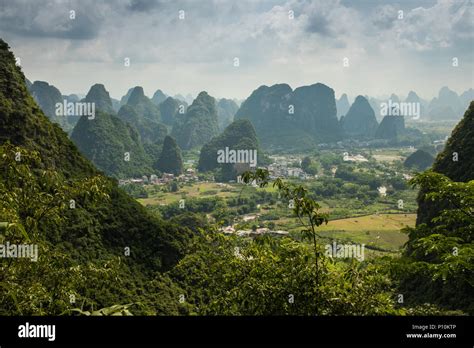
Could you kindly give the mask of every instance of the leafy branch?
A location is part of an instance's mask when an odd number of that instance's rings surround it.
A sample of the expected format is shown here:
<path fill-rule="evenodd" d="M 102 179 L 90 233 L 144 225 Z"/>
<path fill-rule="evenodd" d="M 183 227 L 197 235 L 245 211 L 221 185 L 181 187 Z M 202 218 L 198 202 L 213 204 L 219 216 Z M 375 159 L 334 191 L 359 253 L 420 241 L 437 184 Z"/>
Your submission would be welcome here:
<path fill-rule="evenodd" d="M 328 214 L 320 212 L 321 206 L 310 197 L 307 189 L 300 185 L 292 185 L 284 181 L 278 177 L 273 183 L 273 187 L 276 187 L 283 197 L 293 202 L 293 211 L 295 215 L 299 220 L 303 226 L 302 235 L 311 240 L 313 244 L 313 249 L 315 257 L 316 275 L 315 284 L 317 288 L 319 284 L 319 262 L 320 256 L 319 247 L 317 241 L 317 237 L 321 237 L 316 233 L 316 228 L 324 224 L 328 224 Z M 254 171 L 246 171 L 241 176 L 243 183 L 248 184 L 254 182 L 261 188 L 268 186 L 270 179 L 269 172 L 265 169 L 259 168 Z"/>

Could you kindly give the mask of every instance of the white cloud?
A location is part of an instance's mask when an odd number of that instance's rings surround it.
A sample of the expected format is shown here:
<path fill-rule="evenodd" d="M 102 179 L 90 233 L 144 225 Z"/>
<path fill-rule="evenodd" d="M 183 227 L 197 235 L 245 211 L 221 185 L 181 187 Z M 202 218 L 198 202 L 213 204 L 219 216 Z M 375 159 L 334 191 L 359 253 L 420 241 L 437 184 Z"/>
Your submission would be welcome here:
<path fill-rule="evenodd" d="M 130 86 L 143 85 L 149 95 L 159 88 L 170 94 L 195 94 L 204 89 L 217 96 L 244 98 L 260 85 L 281 82 L 289 83 L 293 87 L 318 82 L 326 83 L 341 93 L 358 94 L 405 93 L 412 89 L 423 95 L 433 95 L 448 80 L 454 89 L 465 89 L 472 86 L 473 33 L 472 8 L 468 1 L 440 1 L 432 6 L 404 7 L 404 19 L 397 19 L 400 6 L 395 3 L 387 5 L 382 0 L 371 7 L 358 8 L 339 1 L 230 1 L 140 1 L 136 0 L 107 2 L 87 0 L 64 2 L 53 0 L 12 2 L 0 0 L 0 33 L 21 57 L 25 71 L 30 78 L 46 80 L 56 85 L 64 92 L 85 92 L 95 82 L 104 83 L 114 97 L 120 97 Z M 458 70 L 449 69 L 449 57 L 459 55 L 463 64 Z M 69 22 L 69 6 L 77 11 L 76 23 Z M 132 66 L 126 69 L 122 63 L 125 57 L 130 57 Z M 240 57 L 240 68 L 233 67 L 233 57 Z M 342 68 L 343 57 L 349 58 L 350 68 Z M 178 20 L 178 10 L 185 10 L 185 20 Z M 288 17 L 289 10 L 294 11 L 295 19 Z"/>

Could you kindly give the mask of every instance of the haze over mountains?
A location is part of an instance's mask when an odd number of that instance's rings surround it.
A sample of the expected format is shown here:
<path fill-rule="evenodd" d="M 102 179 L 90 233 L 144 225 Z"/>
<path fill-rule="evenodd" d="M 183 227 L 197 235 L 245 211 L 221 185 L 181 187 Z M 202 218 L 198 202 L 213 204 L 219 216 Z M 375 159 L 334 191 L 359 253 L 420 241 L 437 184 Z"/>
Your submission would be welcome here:
<path fill-rule="evenodd" d="M 310 146 L 318 142 L 338 141 L 342 136 L 337 117 L 334 91 L 327 86 L 319 83 L 309 86 L 300 87 L 293 90 L 288 84 L 279 84 L 268 87 L 262 86 L 255 90 L 242 104 L 235 116 L 236 119 L 249 119 L 253 124 L 261 142 L 264 147 L 286 147 L 293 145 L 296 139 L 304 146 Z"/>
<path fill-rule="evenodd" d="M 358 96 L 345 115 L 341 116 L 340 122 L 341 122 L 344 133 L 352 137 L 369 138 L 373 137 L 378 127 L 378 123 L 375 117 L 375 114 L 366 98 Z"/>
<path fill-rule="evenodd" d="M 384 117 L 380 114 L 381 109 L 380 104 L 386 102 L 390 99 L 394 102 L 416 103 L 420 103 L 420 120 L 425 121 L 430 121 L 459 120 L 463 112 L 468 108 L 470 101 L 474 99 L 474 90 L 471 88 L 458 95 L 455 91 L 452 91 L 449 87 L 443 86 L 439 91 L 438 96 L 430 100 L 422 99 L 416 92 L 412 91 L 409 92 L 406 98 L 401 98 L 395 94 L 393 94 L 387 98 L 380 98 L 370 97 L 369 102 L 373 109 L 378 120 L 380 120 Z"/>
<path fill-rule="evenodd" d="M 76 95 L 62 96 L 59 90 L 46 82 L 38 81 L 28 84 L 30 92 L 49 118 L 60 125 L 68 133 L 84 154 L 100 168 L 110 175 L 118 177 L 147 175 L 157 169 L 156 163 L 161 154 L 163 142 L 167 135 L 171 135 L 181 150 L 200 149 L 225 129 L 235 120 L 248 119 L 255 130 L 259 146 L 267 150 L 310 149 L 320 145 L 352 140 L 388 144 L 416 144 L 423 136 L 419 131 L 406 127 L 406 120 L 417 122 L 454 120 L 459 119 L 463 109 L 474 96 L 474 89 L 469 89 L 460 95 L 444 86 L 438 96 L 428 103 L 412 91 L 403 99 L 393 93 L 386 100 L 360 95 L 350 104 L 348 95 L 344 94 L 337 100 L 333 88 L 320 83 L 293 89 L 287 84 L 258 87 L 240 106 L 232 99 L 216 99 L 203 91 L 188 105 L 184 99 L 190 100 L 190 95 L 170 97 L 158 88 L 149 99 L 141 86 L 130 88 L 120 101 L 111 98 L 103 85 L 95 84 L 81 101 Z M 98 111 L 96 122 L 75 116 L 64 117 L 56 115 L 55 105 L 64 101 L 94 103 Z M 417 105 L 419 115 L 403 115 L 401 106 L 399 114 L 390 114 L 397 105 Z M 124 170 L 121 162 L 124 152 L 131 153 L 131 162 L 137 164 L 132 171 Z M 388 115 L 383 115 L 384 103 L 390 108 Z"/>
<path fill-rule="evenodd" d="M 347 113 L 350 107 L 350 105 L 347 94 L 343 93 L 345 94 L 340 95 L 342 96 L 337 100 L 336 101 L 337 115 L 339 119 Z"/>

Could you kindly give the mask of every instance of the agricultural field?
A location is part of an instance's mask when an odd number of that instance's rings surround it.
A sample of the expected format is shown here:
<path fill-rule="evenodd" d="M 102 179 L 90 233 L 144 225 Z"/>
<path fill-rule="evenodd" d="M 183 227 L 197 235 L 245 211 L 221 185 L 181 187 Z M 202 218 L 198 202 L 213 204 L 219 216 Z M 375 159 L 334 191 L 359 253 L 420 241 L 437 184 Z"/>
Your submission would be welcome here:
<path fill-rule="evenodd" d="M 398 250 L 408 239 L 407 235 L 400 231 L 405 227 L 415 227 L 416 214 L 376 214 L 352 218 L 333 220 L 319 228 L 320 234 L 322 236 L 334 238 L 340 240 L 348 240 L 358 243 L 375 246 L 382 249 L 393 251 Z"/>
<path fill-rule="evenodd" d="M 200 183 L 186 184 L 181 186 L 177 192 L 166 192 L 152 185 L 144 186 L 148 193 L 148 198 L 143 198 L 137 199 L 143 206 L 152 205 L 166 205 L 178 202 L 181 199 L 204 198 L 218 197 L 221 198 L 228 198 L 247 197 L 249 192 L 255 192 L 256 188 L 243 186 L 238 184 L 226 184 L 211 182 L 198 182 Z M 271 186 L 263 188 L 259 188 L 259 190 L 270 192 L 276 192 L 276 189 Z"/>
<path fill-rule="evenodd" d="M 327 241 L 334 240 L 364 244 L 370 249 L 369 253 L 376 255 L 386 252 L 397 253 L 407 240 L 407 235 L 400 231 L 407 226 L 414 227 L 416 218 L 416 191 L 410 190 L 405 190 L 394 193 L 391 197 L 378 198 L 370 204 L 366 204 L 355 197 L 346 197 L 343 204 L 336 198 L 321 198 L 317 200 L 321 207 L 321 212 L 328 214 L 330 220 L 328 224 L 318 227 L 320 237 Z M 296 234 L 302 229 L 301 223 L 298 218 L 294 217 L 287 203 L 279 199 L 275 188 L 271 185 L 264 188 L 256 188 L 234 183 L 197 182 L 193 183 L 182 184 L 176 192 L 166 191 L 165 187 L 159 187 L 150 185 L 145 187 L 148 193 L 148 198 L 137 199 L 141 204 L 149 207 L 177 205 L 180 200 L 193 200 L 216 199 L 226 203 L 227 209 L 235 214 L 231 220 L 238 229 L 250 229 L 254 226 L 261 227 L 267 227 Z M 245 214 L 238 213 L 242 205 L 234 206 L 228 202 L 238 199 L 244 199 L 256 202 Z M 270 193 L 272 198 L 264 201 L 259 201 L 262 191 Z M 401 210 L 397 205 L 398 199 L 403 199 L 406 203 Z M 311 183 L 306 183 L 307 187 L 311 187 Z"/>
<path fill-rule="evenodd" d="M 365 244 L 369 257 L 387 254 L 398 254 L 409 237 L 401 229 L 415 226 L 417 205 L 417 189 L 411 187 L 402 175 L 412 173 L 401 164 L 414 151 L 409 147 L 368 149 L 355 149 L 350 155 L 360 154 L 369 160 L 361 162 L 342 162 L 343 150 L 324 150 L 312 155 L 312 162 L 318 176 L 303 179 L 289 176 L 282 178 L 287 182 L 305 187 L 320 207 L 320 212 L 328 214 L 329 224 L 317 227 L 322 244 L 334 241 L 346 243 Z M 170 218 L 184 211 L 205 213 L 208 219 L 220 224 L 221 228 L 231 228 L 235 231 L 246 230 L 266 229 L 270 231 L 285 231 L 300 240 L 302 223 L 294 214 L 289 202 L 282 199 L 272 184 L 262 188 L 230 182 L 226 183 L 215 182 L 210 178 L 194 182 L 180 182 L 173 188 L 169 185 L 144 185 L 147 198 L 136 198 L 143 205 L 166 218 Z M 300 164 L 304 154 L 279 155 L 273 159 L 284 166 L 294 167 Z M 194 154 L 188 153 L 188 165 L 193 168 Z M 387 194 L 383 195 L 378 192 L 379 185 L 387 187 Z M 184 209 L 176 209 L 182 199 L 186 203 Z M 331 169 L 338 168 L 336 173 Z"/>

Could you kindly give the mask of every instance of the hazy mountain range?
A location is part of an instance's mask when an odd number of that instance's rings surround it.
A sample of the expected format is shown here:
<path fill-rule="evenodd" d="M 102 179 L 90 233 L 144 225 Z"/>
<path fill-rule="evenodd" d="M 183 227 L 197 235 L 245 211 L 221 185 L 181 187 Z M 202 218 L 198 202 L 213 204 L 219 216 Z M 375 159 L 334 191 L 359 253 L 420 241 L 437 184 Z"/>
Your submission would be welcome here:
<path fill-rule="evenodd" d="M 149 158 L 144 168 L 150 168 L 151 163 L 155 163 L 165 136 L 170 134 L 182 150 L 200 148 L 220 133 L 235 120 L 248 119 L 254 128 L 262 148 L 278 150 L 313 148 L 319 144 L 351 139 L 370 141 L 377 139 L 393 142 L 408 141 L 422 135 L 417 131 L 406 127 L 405 123 L 412 120 L 416 122 L 458 120 L 474 96 L 474 89 L 469 89 L 460 95 L 446 87 L 441 88 L 438 96 L 430 101 L 422 99 L 412 90 L 405 99 L 393 93 L 387 98 L 377 98 L 359 95 L 352 103 L 345 93 L 337 100 L 333 89 L 320 83 L 293 89 L 287 83 L 258 87 L 240 106 L 232 99 L 216 99 L 203 91 L 193 100 L 191 95 L 170 97 L 160 89 L 155 90 L 152 98 L 147 97 L 142 87 L 138 86 L 129 89 L 120 101 L 110 98 L 104 87 L 93 86 L 83 101 L 94 102 L 98 110 L 102 111 L 98 124 L 104 121 L 104 113 L 110 114 L 131 126 L 139 135 L 136 158 L 142 158 L 142 148 Z M 65 118 L 56 115 L 54 106 L 58 103 L 79 101 L 78 95 L 63 96 L 57 88 L 43 81 L 28 82 L 27 85 L 32 95 L 49 118 L 71 134 L 80 117 L 74 116 Z M 416 106 L 416 114 L 403 114 L 403 104 Z M 383 110 L 384 104 L 390 113 L 400 106 L 400 113 L 385 115 Z M 127 138 L 133 136 L 133 132 L 122 139 L 127 144 L 132 143 Z M 77 134 L 84 134 L 77 131 L 74 139 L 78 140 Z M 85 127 L 82 121 L 79 127 Z"/>

